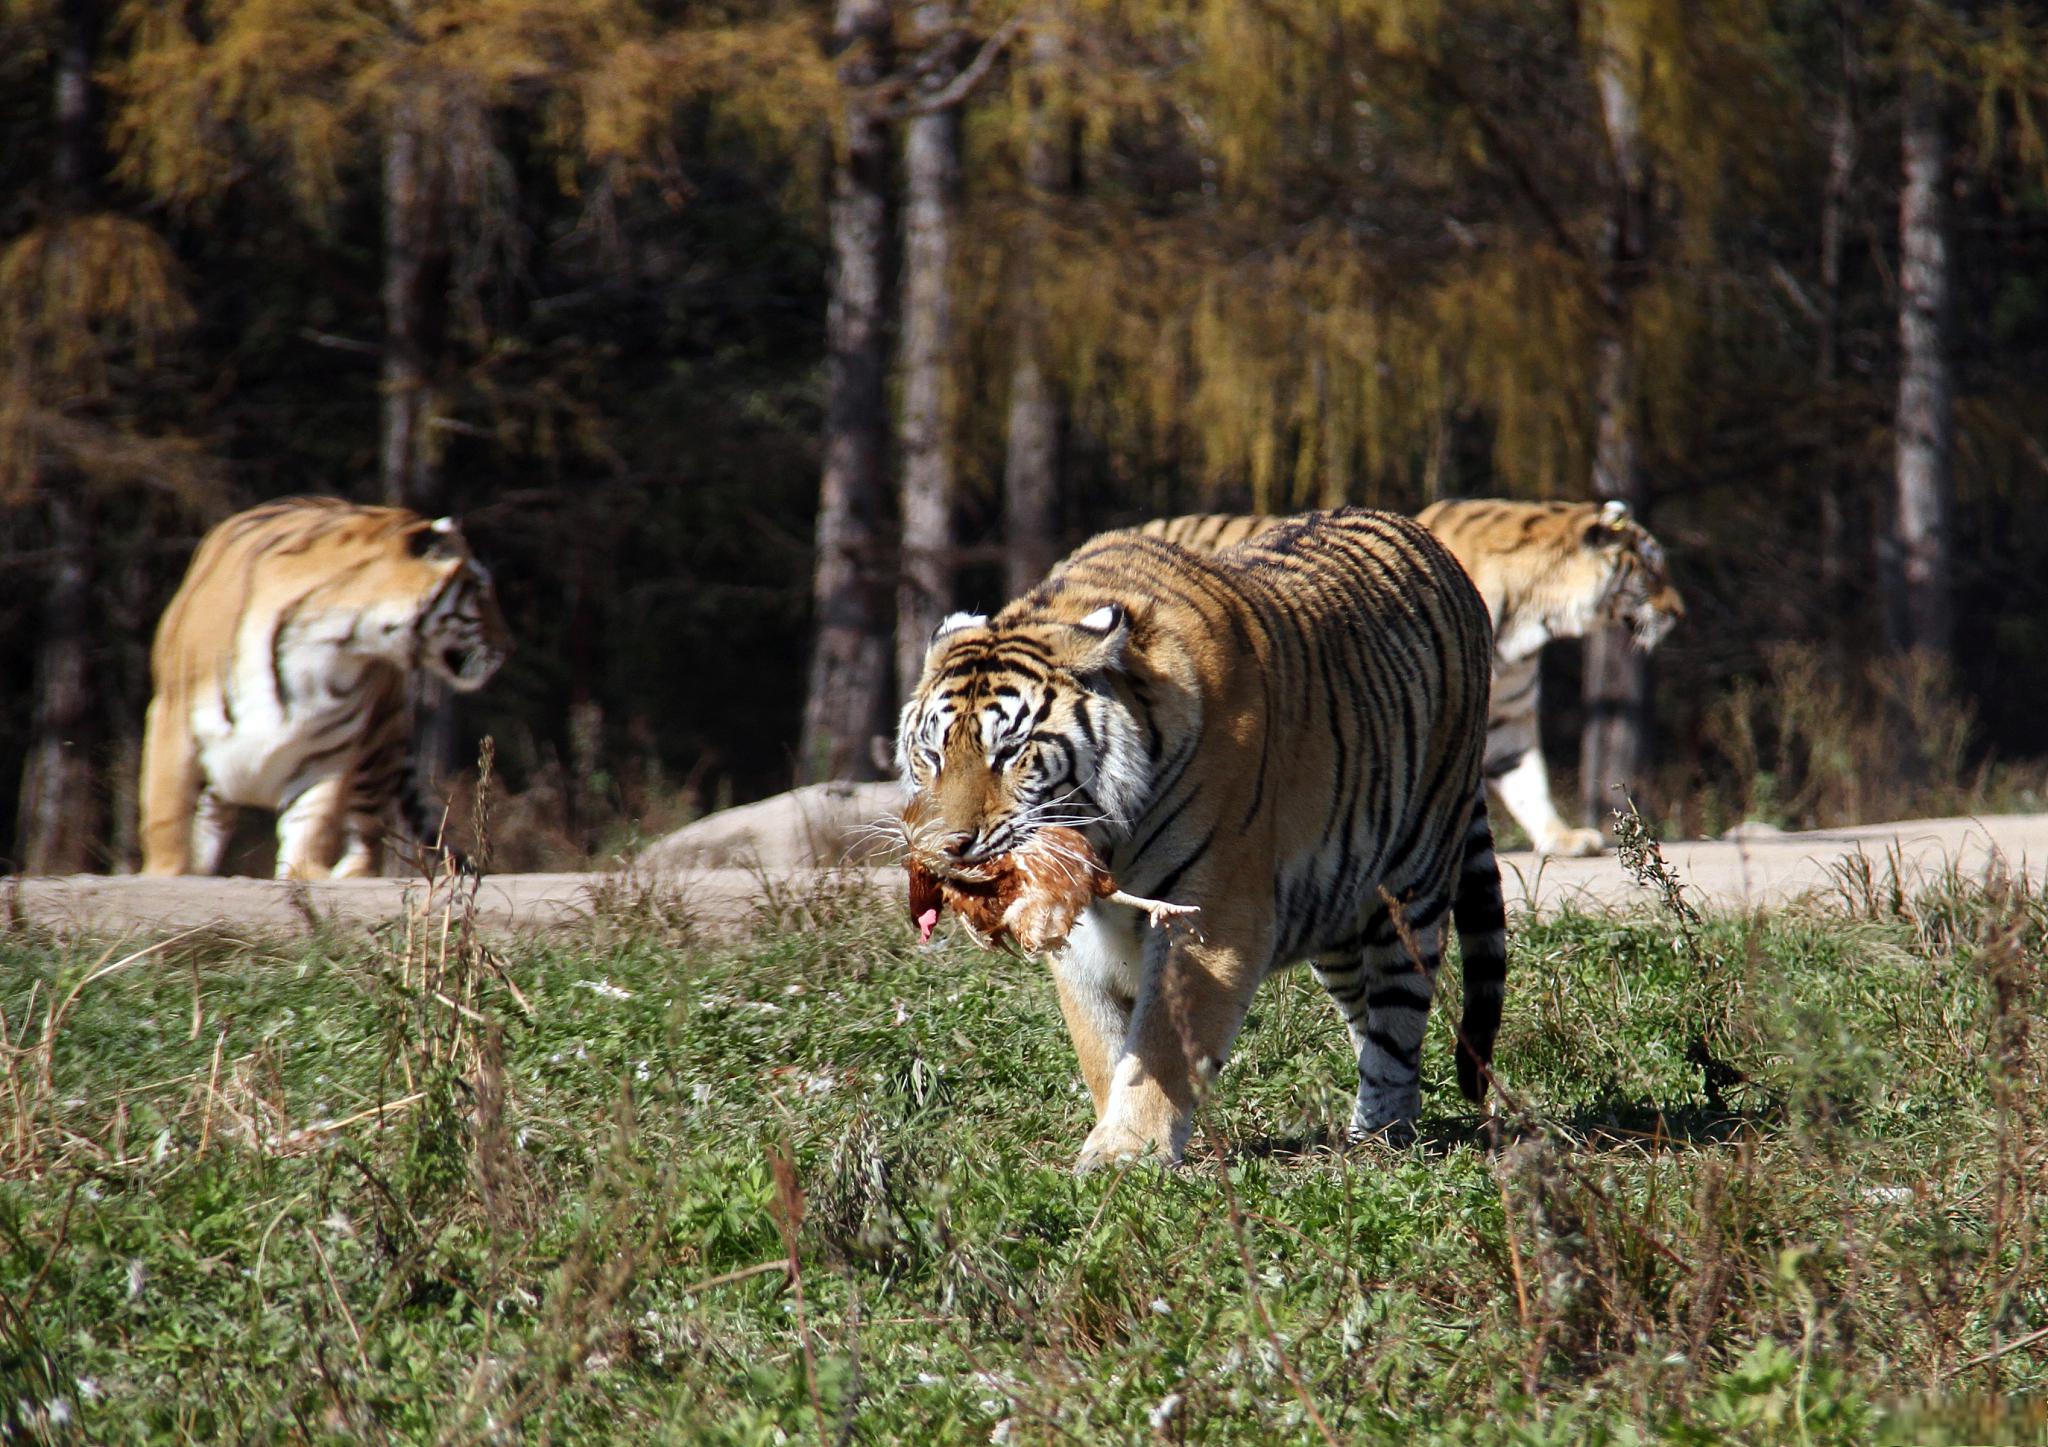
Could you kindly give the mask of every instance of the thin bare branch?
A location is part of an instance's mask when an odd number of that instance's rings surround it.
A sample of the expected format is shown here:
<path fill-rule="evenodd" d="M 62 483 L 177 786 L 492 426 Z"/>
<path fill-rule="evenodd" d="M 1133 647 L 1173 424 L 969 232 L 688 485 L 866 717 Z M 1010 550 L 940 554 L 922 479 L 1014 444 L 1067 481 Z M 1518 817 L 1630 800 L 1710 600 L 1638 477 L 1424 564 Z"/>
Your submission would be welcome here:
<path fill-rule="evenodd" d="M 1024 17 L 1020 14 L 1012 17 L 985 40 L 971 61 L 943 88 L 928 96 L 890 108 L 883 113 L 890 119 L 906 119 L 935 113 L 959 105 L 984 81 L 995 62 L 1023 28 Z"/>

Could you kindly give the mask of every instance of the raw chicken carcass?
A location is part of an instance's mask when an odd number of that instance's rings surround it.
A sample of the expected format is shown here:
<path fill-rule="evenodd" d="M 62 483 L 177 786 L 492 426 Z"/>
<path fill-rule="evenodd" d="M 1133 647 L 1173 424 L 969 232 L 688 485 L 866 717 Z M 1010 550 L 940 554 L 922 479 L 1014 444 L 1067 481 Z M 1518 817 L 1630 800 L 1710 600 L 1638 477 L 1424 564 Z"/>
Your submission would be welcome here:
<path fill-rule="evenodd" d="M 924 941 L 929 939 L 944 908 L 952 908 L 983 947 L 1011 944 L 1031 955 L 1062 946 L 1082 911 L 1097 898 L 1143 910 L 1155 927 L 1196 913 L 1198 908 L 1124 894 L 1083 835 L 1071 829 L 1054 826 L 1039 829 L 1022 848 L 974 866 L 973 877 L 937 873 L 921 860 L 915 847 L 907 859 L 911 915 Z"/>

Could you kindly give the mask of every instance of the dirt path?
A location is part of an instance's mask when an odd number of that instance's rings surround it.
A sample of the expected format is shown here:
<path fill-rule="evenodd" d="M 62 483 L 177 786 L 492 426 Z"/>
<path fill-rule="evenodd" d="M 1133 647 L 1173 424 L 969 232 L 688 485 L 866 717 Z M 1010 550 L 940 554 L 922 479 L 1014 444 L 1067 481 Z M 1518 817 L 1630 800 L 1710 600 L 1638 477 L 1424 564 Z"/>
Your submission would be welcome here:
<path fill-rule="evenodd" d="M 1729 841 L 1673 842 L 1664 854 L 1702 905 L 1741 909 L 1803 897 L 1838 898 L 1844 858 L 1863 857 L 1880 880 L 1897 867 L 1909 882 L 1920 882 L 1948 867 L 1980 877 L 1995 856 L 2040 881 L 2048 871 L 2048 815 L 1912 821 Z M 0 912 L 69 931 L 151 935 L 219 922 L 238 927 L 297 929 L 315 916 L 343 923 L 388 922 L 425 897 L 420 885 L 398 880 L 360 880 L 302 886 L 251 879 L 154 879 L 84 875 L 16 881 L 0 887 Z M 484 880 L 477 898 L 479 916 L 496 929 L 538 929 L 571 924 L 613 907 L 607 902 L 649 888 L 675 896 L 701 919 L 743 921 L 763 899 L 763 874 L 729 867 L 681 870 L 637 877 L 599 874 L 501 875 Z M 1626 906 L 1647 901 L 1613 857 L 1540 861 L 1527 852 L 1502 855 L 1504 884 L 1511 907 Z M 892 869 L 864 873 L 886 908 L 894 901 L 902 876 Z M 819 870 L 778 870 L 778 889 L 801 891 L 819 878 Z"/>

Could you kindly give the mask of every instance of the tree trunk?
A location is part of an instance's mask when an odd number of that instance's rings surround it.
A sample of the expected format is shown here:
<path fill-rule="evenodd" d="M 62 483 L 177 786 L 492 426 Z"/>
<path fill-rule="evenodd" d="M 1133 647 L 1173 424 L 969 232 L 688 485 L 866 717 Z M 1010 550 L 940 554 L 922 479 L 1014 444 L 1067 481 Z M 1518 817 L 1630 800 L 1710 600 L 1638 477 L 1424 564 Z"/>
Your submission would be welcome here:
<path fill-rule="evenodd" d="M 447 509 L 435 420 L 441 408 L 437 380 L 445 362 L 447 299 L 450 265 L 439 169 L 418 98 L 401 95 L 387 112 L 383 147 L 384 305 L 385 332 L 382 365 L 381 490 L 384 502 L 436 517 Z M 430 787 L 437 787 L 457 770 L 455 705 L 451 691 L 439 678 L 420 671 L 412 681 L 414 764 Z"/>
<path fill-rule="evenodd" d="M 605 557 L 609 550 L 602 520 L 595 517 L 578 529 L 579 539 L 570 560 L 563 660 L 567 670 L 569 783 L 566 792 L 566 828 L 580 850 L 594 847 L 596 758 L 602 735 L 603 709 L 599 701 L 600 647 L 604 631 L 600 602 Z"/>
<path fill-rule="evenodd" d="M 1836 18 L 1840 73 L 1828 125 L 1828 159 L 1820 222 L 1818 322 L 1814 379 L 1831 423 L 1835 412 L 1831 397 L 1840 371 L 1840 324 L 1842 300 L 1842 261 L 1857 154 L 1852 16 L 1844 12 Z M 1834 446 L 1827 447 L 1820 481 L 1818 558 L 1823 624 L 1839 641 L 1844 637 L 1853 582 L 1847 483 Z"/>
<path fill-rule="evenodd" d="M 1611 10 L 1598 21 L 1605 27 L 1595 77 L 1608 143 L 1609 216 L 1606 231 L 1602 296 L 1610 327 L 1597 356 L 1593 489 L 1597 497 L 1623 500 L 1639 515 L 1645 510 L 1646 492 L 1638 458 L 1632 299 L 1648 254 L 1649 182 L 1640 106 L 1643 75 L 1628 73 L 1629 48 L 1615 32 Z M 1647 659 L 1631 644 L 1626 628 L 1611 626 L 1593 631 L 1586 640 L 1583 685 L 1585 716 L 1581 741 L 1581 791 L 1586 817 L 1597 826 L 1639 784 L 1647 761 L 1650 724 Z"/>
<path fill-rule="evenodd" d="M 438 442 L 433 433 L 438 400 L 434 380 L 443 349 L 448 263 L 436 170 L 416 99 L 402 98 L 391 104 L 383 143 L 384 313 L 385 330 L 382 366 L 381 489 L 384 502 L 434 515 L 443 506 Z"/>
<path fill-rule="evenodd" d="M 1046 356 L 1046 322 L 1031 270 L 1053 243 L 1041 214 L 1028 220 L 1019 250 L 1018 308 L 1007 425 L 1004 477 L 1006 580 L 1007 596 L 1018 597 L 1040 580 L 1060 556 L 1059 521 L 1060 408 Z M 1070 124 L 1065 107 L 1052 99 L 1059 69 L 1064 60 L 1064 38 L 1056 16 L 1033 35 L 1029 50 L 1031 127 L 1025 160 L 1025 180 L 1033 207 L 1044 208 L 1067 189 L 1071 160 Z"/>
<path fill-rule="evenodd" d="M 879 774 L 869 742 L 887 732 L 890 673 L 889 580 L 880 565 L 885 497 L 886 406 L 889 125 L 862 90 L 880 80 L 890 66 L 890 7 L 886 0 L 839 0 L 835 16 L 834 47 L 847 51 L 839 72 L 848 89 L 846 151 L 836 171 L 830 217 L 834 270 L 827 321 L 828 363 L 825 431 L 814 563 L 815 644 L 811 663 L 799 768 L 806 779 L 870 779 Z"/>
<path fill-rule="evenodd" d="M 1059 401 L 1042 360 L 1040 320 L 1034 315 L 1021 319 L 1011 377 L 1004 476 L 1005 498 L 1005 585 L 1008 598 L 1020 596 L 1042 579 L 1061 555 L 1059 521 Z M 1036 304 L 1026 299 L 1024 309 L 1035 312 Z"/>
<path fill-rule="evenodd" d="M 899 697 L 907 698 L 916 686 L 931 636 L 952 605 L 955 543 L 952 521 L 953 481 L 947 382 L 953 337 L 951 270 L 961 159 L 961 120 L 958 105 L 946 105 L 911 117 L 905 133 L 904 265 L 900 349 L 902 404 L 899 433 L 902 468 L 900 499 L 901 553 L 896 615 L 896 679 Z M 956 77 L 959 61 L 948 5 L 927 2 L 916 8 L 912 29 L 928 60 L 913 102 L 941 89 Z"/>
<path fill-rule="evenodd" d="M 101 811 L 96 785 L 95 750 L 96 697 L 92 684 L 91 656 L 93 531 L 87 502 L 72 481 L 45 487 L 41 503 L 49 524 L 49 544 L 55 557 L 45 596 L 35 675 L 31 736 L 22 782 L 17 831 L 20 867 L 30 874 L 80 873 L 93 865 Z"/>
<path fill-rule="evenodd" d="M 107 677 L 100 690 L 109 729 L 107 755 L 110 828 L 106 859 L 113 872 L 131 873 L 140 865 L 140 770 L 143 725 L 151 694 L 150 651 L 159 598 L 155 594 L 144 546 L 155 533 L 146 526 L 139 533 L 132 529 L 112 544 L 103 530 L 98 541 L 102 558 L 114 576 L 100 586 L 102 631 L 112 634 L 100 660 Z"/>
<path fill-rule="evenodd" d="M 1952 417 L 1952 387 L 1947 354 L 1950 278 L 1945 219 L 1946 151 L 1936 79 L 1917 68 L 1906 79 L 1902 128 L 1903 182 L 1900 203 L 1900 302 L 1901 376 L 1896 418 L 1896 509 L 1892 543 L 1896 559 L 1888 614 L 1894 647 L 1922 651 L 1946 662 L 1953 643 L 1950 541 Z"/>
<path fill-rule="evenodd" d="M 1581 797 L 1587 821 L 1597 828 L 1638 784 L 1647 761 L 1649 698 L 1647 658 L 1633 645 L 1626 627 L 1608 626 L 1591 631 L 1586 638 L 1583 673 L 1584 723 L 1581 742 Z M 1632 406 L 1633 352 L 1625 338 L 1613 337 L 1601 344 L 1596 399 L 1598 426 L 1594 464 L 1594 491 L 1600 498 L 1620 498 L 1640 513 L 1643 490 L 1637 461 Z"/>
<path fill-rule="evenodd" d="M 51 175 L 56 208 L 73 214 L 89 208 L 105 166 L 99 139 L 97 95 L 92 76 L 103 21 L 98 0 L 62 0 L 58 8 L 53 107 L 57 135 Z"/>
<path fill-rule="evenodd" d="M 95 538 L 83 477 L 68 473 L 41 483 L 39 505 L 46 520 L 53 564 L 45 585 L 35 669 L 33 714 L 19 797 L 16 842 L 20 866 L 29 873 L 74 873 L 91 867 L 101 822 L 96 751 L 98 714 L 91 667 L 92 578 Z M 104 165 L 97 132 L 97 107 L 92 75 L 102 18 L 97 0 L 63 0 L 59 8 L 53 98 L 56 139 L 51 172 L 53 210 L 73 216 L 90 208 Z"/>

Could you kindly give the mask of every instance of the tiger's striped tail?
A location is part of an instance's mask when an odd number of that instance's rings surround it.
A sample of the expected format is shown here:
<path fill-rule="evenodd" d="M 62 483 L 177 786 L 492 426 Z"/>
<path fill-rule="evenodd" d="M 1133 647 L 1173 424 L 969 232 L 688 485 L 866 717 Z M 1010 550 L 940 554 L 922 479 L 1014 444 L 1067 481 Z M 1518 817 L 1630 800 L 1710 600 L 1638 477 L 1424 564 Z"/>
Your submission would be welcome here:
<path fill-rule="evenodd" d="M 1473 1103 L 1482 1102 L 1501 1017 L 1507 960 L 1504 904 L 1483 782 L 1466 831 L 1463 860 L 1453 912 L 1462 954 L 1463 1010 L 1456 1060 L 1461 1093 Z"/>

